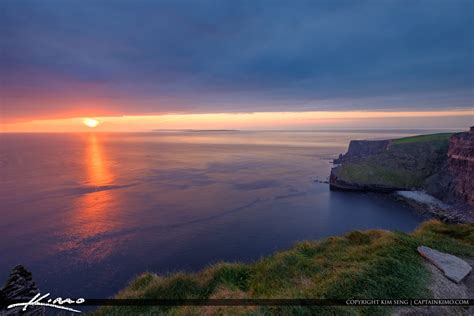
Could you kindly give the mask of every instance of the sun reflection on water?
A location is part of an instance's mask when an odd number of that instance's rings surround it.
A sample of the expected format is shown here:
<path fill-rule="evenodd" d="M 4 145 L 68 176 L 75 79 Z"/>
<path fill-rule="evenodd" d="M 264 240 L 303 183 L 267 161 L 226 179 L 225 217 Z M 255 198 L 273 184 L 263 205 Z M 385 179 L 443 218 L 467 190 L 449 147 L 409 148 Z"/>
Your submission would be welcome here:
<path fill-rule="evenodd" d="M 82 259 L 88 261 L 98 261 L 108 256 L 113 250 L 116 241 L 105 238 L 107 234 L 117 228 L 117 223 L 114 219 L 113 213 L 117 208 L 119 196 L 111 187 L 115 182 L 116 177 L 111 170 L 102 139 L 93 134 L 88 136 L 85 146 L 84 165 L 84 185 L 88 188 L 88 192 L 79 196 L 74 204 L 75 208 L 72 220 L 72 224 L 70 232 L 70 241 L 65 248 L 79 250 L 79 254 Z"/>
<path fill-rule="evenodd" d="M 96 190 L 79 197 L 77 205 L 79 213 L 78 214 L 83 223 L 79 233 L 81 237 L 85 238 L 105 232 L 111 229 L 111 221 L 107 220 L 110 215 L 115 196 L 113 191 L 106 188 L 113 184 L 115 176 L 111 173 L 101 142 L 95 135 L 90 135 L 86 146 L 85 167 L 86 185 Z"/>
<path fill-rule="evenodd" d="M 87 146 L 86 164 L 86 168 L 87 184 L 98 187 L 112 184 L 115 178 L 107 164 L 106 158 L 103 150 L 102 145 L 97 139 L 96 135 L 90 135 Z"/>

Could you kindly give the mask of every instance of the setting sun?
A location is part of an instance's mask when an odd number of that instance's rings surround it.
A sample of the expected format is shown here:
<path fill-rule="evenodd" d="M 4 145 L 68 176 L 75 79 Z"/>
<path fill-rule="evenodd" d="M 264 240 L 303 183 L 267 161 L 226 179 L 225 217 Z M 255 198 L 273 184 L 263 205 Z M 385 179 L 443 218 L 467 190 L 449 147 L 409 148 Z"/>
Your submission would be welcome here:
<path fill-rule="evenodd" d="M 85 118 L 83 121 L 84 124 L 89 127 L 93 128 L 99 125 L 99 121 L 94 119 L 89 118 Z"/>

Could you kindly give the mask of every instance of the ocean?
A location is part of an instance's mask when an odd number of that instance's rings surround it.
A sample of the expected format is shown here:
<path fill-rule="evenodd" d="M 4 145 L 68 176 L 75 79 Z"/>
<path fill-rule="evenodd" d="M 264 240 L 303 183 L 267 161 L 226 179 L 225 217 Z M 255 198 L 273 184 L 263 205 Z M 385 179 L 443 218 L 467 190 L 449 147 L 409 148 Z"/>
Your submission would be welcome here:
<path fill-rule="evenodd" d="M 162 274 L 180 271 L 196 271 L 218 261 L 249 262 L 307 239 L 317 239 L 353 230 L 373 228 L 412 231 L 424 218 L 388 195 L 369 193 L 331 192 L 327 184 L 318 182 L 328 178 L 333 158 L 346 151 L 350 139 L 376 139 L 406 136 L 431 131 L 361 131 L 161 131 L 141 133 L 0 134 L 0 162 L 1 169 L 0 200 L 1 209 L 0 236 L 0 276 L 4 281 L 15 264 L 22 264 L 29 270 L 42 293 L 65 297 L 107 298 L 126 285 L 133 277 L 147 270 Z"/>

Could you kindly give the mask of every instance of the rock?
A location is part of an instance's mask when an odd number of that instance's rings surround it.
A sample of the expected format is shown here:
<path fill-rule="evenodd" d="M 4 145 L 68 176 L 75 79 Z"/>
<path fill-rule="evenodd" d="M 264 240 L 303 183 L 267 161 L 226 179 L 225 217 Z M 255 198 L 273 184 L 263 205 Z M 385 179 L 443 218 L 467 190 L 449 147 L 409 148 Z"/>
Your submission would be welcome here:
<path fill-rule="evenodd" d="M 27 271 L 25 267 L 21 265 L 18 265 L 13 268 L 5 285 L 0 291 L 0 300 L 2 301 L 17 300 L 21 302 L 27 302 L 29 301 L 40 292 L 32 278 L 31 272 Z M 29 306 L 25 312 L 21 311 L 22 307 L 10 309 L 6 309 L 6 306 L 1 306 L 0 315 L 4 316 L 21 314 L 22 315 L 36 316 L 45 315 L 45 308 L 41 306 Z"/>
<path fill-rule="evenodd" d="M 337 158 L 333 160 L 333 164 L 339 164 L 341 163 L 343 159 L 343 155 L 341 154 L 339 154 L 338 158 Z"/>
<path fill-rule="evenodd" d="M 474 173 L 474 129 L 472 126 L 469 132 L 458 133 L 453 135 L 450 140 L 448 152 L 448 169 L 453 179 L 452 184 L 453 195 L 459 200 L 473 207 L 474 207 L 474 177 L 472 176 Z"/>
<path fill-rule="evenodd" d="M 390 140 L 351 140 L 349 144 L 348 151 L 345 155 L 340 154 L 338 158 L 334 160 L 334 164 L 339 164 L 347 161 L 355 159 L 362 158 L 379 154 L 387 150 L 389 143 L 390 145 Z"/>
<path fill-rule="evenodd" d="M 447 278 L 457 283 L 461 282 L 470 272 L 472 268 L 468 263 L 461 259 L 455 256 L 438 251 L 425 246 L 421 246 L 416 249 L 422 256 L 442 271 Z"/>

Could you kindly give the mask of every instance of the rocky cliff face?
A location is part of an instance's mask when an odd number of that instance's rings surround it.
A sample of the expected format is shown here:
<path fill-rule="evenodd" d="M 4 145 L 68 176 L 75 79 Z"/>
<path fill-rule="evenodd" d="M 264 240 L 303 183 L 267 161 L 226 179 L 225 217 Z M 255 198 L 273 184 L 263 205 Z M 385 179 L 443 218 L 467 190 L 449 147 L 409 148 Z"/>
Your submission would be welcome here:
<path fill-rule="evenodd" d="M 330 177 L 330 189 L 383 191 L 406 190 L 423 190 L 445 202 L 455 205 L 457 209 L 474 213 L 474 126 L 468 132 L 449 134 L 440 134 L 424 135 L 400 139 L 380 141 L 351 141 L 348 151 L 345 155 L 341 155 L 333 162 L 338 165 L 332 169 Z"/>
<path fill-rule="evenodd" d="M 338 159 L 335 160 L 334 163 L 338 164 L 351 160 L 374 155 L 379 154 L 386 150 L 390 142 L 389 140 L 372 141 L 362 140 L 351 140 L 348 149 L 347 153 L 343 155 L 341 154 Z"/>
<path fill-rule="evenodd" d="M 455 199 L 457 199 L 471 206 L 474 206 L 474 127 L 471 128 L 469 132 L 454 134 L 450 139 L 448 151 L 448 171 L 452 178 L 452 193 Z"/>

